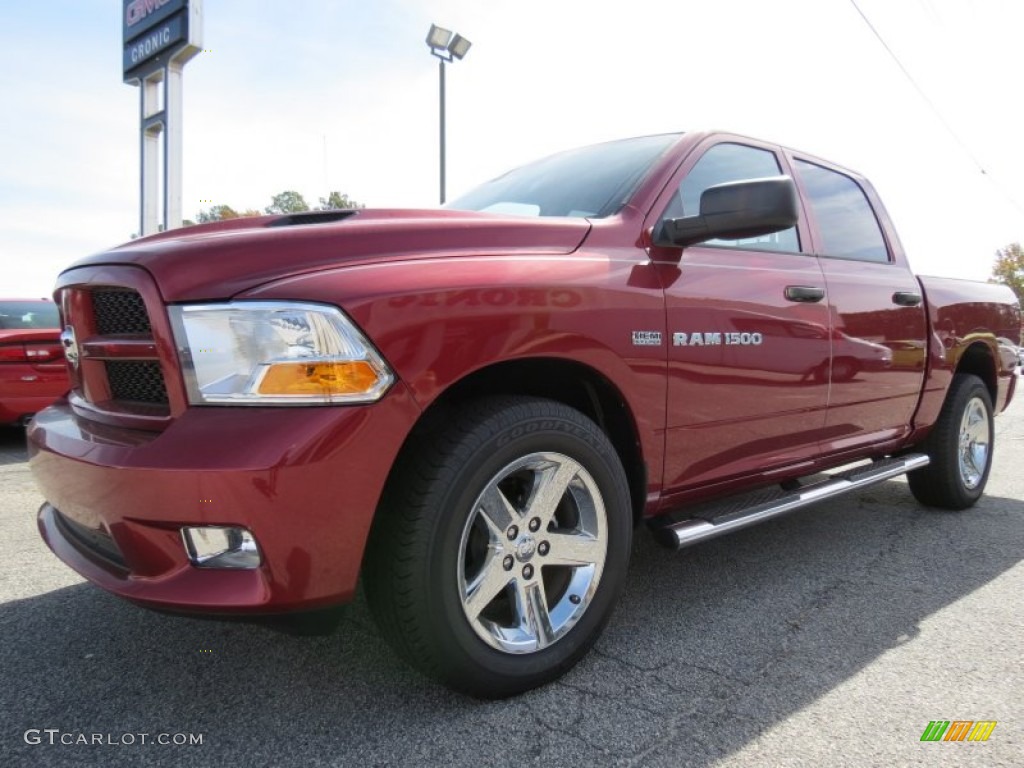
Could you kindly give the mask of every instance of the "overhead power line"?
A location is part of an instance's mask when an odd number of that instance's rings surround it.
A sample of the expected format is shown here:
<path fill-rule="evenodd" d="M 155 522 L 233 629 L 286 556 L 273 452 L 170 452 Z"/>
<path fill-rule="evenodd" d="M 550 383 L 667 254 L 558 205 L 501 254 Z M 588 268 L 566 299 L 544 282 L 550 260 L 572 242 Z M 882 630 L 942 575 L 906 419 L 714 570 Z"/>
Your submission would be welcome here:
<path fill-rule="evenodd" d="M 850 0 L 852 5 L 879 42 L 897 65 L 909 82 L 930 109 L 939 122 L 964 152 L 971 161 L 1001 195 L 1015 208 L 1024 215 L 1024 207 L 1004 188 L 996 180 L 987 170 L 968 145 L 951 126 L 937 106 L 923 89 L 861 8 L 856 0 Z"/>

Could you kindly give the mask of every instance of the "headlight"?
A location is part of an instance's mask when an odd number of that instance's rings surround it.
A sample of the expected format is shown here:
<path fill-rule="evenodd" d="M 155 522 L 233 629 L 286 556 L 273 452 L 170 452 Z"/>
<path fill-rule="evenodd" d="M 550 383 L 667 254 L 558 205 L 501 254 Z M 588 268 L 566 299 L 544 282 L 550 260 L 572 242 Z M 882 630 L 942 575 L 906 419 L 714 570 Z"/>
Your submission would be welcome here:
<path fill-rule="evenodd" d="M 345 315 L 335 307 L 316 304 L 272 302 L 233 302 L 220 304 L 171 306 L 170 315 L 190 402 L 194 404 L 240 404 L 245 405 L 349 403 L 374 401 L 382 397 L 394 380 L 393 373 L 373 347 Z"/>

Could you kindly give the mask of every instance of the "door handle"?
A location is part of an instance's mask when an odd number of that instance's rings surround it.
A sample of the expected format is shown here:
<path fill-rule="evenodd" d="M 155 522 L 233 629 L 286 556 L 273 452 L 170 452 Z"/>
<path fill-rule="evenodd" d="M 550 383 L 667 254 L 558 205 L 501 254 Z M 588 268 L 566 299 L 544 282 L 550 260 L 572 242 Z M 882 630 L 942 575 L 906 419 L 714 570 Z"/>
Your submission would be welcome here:
<path fill-rule="evenodd" d="M 892 302 L 897 305 L 911 307 L 919 305 L 922 301 L 922 297 L 921 294 L 915 292 L 897 291 L 892 296 Z"/>
<path fill-rule="evenodd" d="M 825 296 L 825 290 L 819 287 L 800 285 L 786 286 L 784 293 L 786 299 L 793 302 L 810 303 L 820 302 Z"/>

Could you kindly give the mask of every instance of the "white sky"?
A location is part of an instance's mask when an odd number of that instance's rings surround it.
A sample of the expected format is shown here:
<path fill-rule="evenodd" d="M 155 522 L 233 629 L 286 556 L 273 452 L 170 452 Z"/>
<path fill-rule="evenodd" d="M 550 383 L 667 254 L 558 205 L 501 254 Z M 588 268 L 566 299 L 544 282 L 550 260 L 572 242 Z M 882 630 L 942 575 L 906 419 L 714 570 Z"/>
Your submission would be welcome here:
<path fill-rule="evenodd" d="M 312 204 L 335 188 L 372 207 L 430 207 L 437 203 L 437 64 L 423 40 L 431 22 L 456 30 L 474 43 L 466 59 L 448 68 L 448 198 L 515 165 L 561 149 L 608 139 L 677 130 L 721 128 L 783 143 L 849 166 L 871 178 L 889 208 L 914 267 L 922 273 L 986 279 L 996 249 L 1024 238 L 1024 157 L 1020 136 L 1022 65 L 1019 50 L 1024 14 L 1022 0 L 857 0 L 968 150 L 950 135 L 865 25 L 850 0 L 330 0 L 204 0 L 206 50 L 185 68 L 184 211 L 187 218 L 214 203 L 261 210 L 275 193 L 295 188 Z M 0 295 L 47 296 L 58 271 L 73 260 L 128 239 L 138 228 L 138 89 L 121 83 L 121 0 L 0 1 Z"/>

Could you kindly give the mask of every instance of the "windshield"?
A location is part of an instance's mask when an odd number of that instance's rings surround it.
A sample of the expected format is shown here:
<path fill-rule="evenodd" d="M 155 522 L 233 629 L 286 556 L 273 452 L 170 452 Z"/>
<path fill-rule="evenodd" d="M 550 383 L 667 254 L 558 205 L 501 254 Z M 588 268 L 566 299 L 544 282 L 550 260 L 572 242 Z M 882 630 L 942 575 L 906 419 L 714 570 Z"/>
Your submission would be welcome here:
<path fill-rule="evenodd" d="M 610 142 L 563 152 L 515 169 L 476 188 L 443 207 L 455 209 L 529 216 L 603 217 L 616 213 L 627 201 L 642 180 L 654 161 L 678 139 L 679 134 L 666 134 Z"/>
<path fill-rule="evenodd" d="M 44 301 L 0 301 L 0 329 L 19 329 L 60 328 L 58 308 L 55 303 Z"/>

